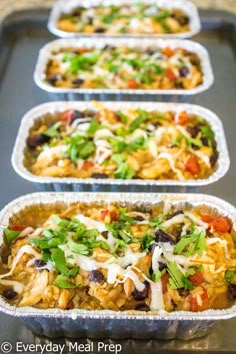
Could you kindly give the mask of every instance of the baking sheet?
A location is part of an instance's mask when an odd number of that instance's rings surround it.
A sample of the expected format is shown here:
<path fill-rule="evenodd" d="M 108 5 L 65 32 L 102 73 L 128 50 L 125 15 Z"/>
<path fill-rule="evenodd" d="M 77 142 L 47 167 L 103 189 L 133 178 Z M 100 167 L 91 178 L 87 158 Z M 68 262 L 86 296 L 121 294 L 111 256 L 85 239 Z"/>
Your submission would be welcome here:
<path fill-rule="evenodd" d="M 17 176 L 11 166 L 10 159 L 17 131 L 19 127 L 20 119 L 27 110 L 38 104 L 48 102 L 48 95 L 36 87 L 32 79 L 39 48 L 55 38 L 47 31 L 46 27 L 49 11 L 41 10 L 35 10 L 15 14 L 9 17 L 4 26 L 4 39 L 1 37 L 0 58 L 0 105 L 1 109 L 0 151 L 2 151 L 0 163 L 0 179 L 1 183 L 0 192 L 0 207 L 3 207 L 6 203 L 20 195 L 34 191 L 33 185 Z M 223 119 L 231 157 L 231 168 L 226 177 L 211 186 L 202 188 L 201 192 L 213 194 L 223 198 L 235 205 L 236 199 L 235 177 L 236 169 L 236 153 L 235 144 L 236 129 L 235 120 L 236 102 L 235 97 L 236 93 L 235 80 L 236 68 L 235 55 L 236 44 L 235 31 L 236 17 L 222 12 L 204 11 L 200 13 L 202 20 L 203 32 L 195 38 L 209 50 L 213 67 L 216 74 L 216 81 L 212 88 L 206 93 L 200 94 L 193 103 L 202 105 L 216 112 Z M 140 354 L 140 352 L 151 353 L 172 353 L 178 350 L 182 353 L 192 353 L 197 351 L 203 353 L 219 353 L 226 352 L 235 353 L 236 342 L 235 337 L 236 320 L 223 321 L 211 334 L 203 338 L 187 342 L 175 340 L 165 342 L 156 340 L 147 341 L 119 340 L 114 342 L 123 344 L 122 354 Z M 35 336 L 22 325 L 20 321 L 1 314 L 0 327 L 0 341 L 13 341 L 19 340 L 25 343 L 51 343 L 47 339 Z M 66 341 L 62 339 L 53 341 L 54 343 Z M 85 339 L 78 343 L 86 343 L 90 341 Z M 57 100 L 52 95 L 51 100 Z M 109 343 L 109 339 L 104 342 Z"/>

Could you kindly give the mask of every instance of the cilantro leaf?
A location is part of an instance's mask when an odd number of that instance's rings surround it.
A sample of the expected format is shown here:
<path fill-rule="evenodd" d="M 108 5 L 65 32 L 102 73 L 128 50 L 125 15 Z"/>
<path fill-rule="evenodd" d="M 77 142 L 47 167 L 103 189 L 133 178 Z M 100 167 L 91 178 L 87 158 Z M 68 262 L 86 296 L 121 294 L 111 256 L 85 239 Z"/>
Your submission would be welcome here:
<path fill-rule="evenodd" d="M 205 232 L 203 231 L 199 231 L 201 232 L 196 232 L 182 236 L 178 243 L 175 245 L 174 249 L 174 253 L 177 254 L 182 254 L 187 257 L 188 257 L 196 253 L 200 255 L 202 255 L 202 254 L 206 247 L 206 243 Z"/>
<path fill-rule="evenodd" d="M 67 273 L 68 269 L 66 263 L 65 255 L 63 251 L 59 248 L 58 248 L 53 252 L 52 253 L 52 259 L 58 272 L 62 273 L 63 274 Z"/>
<path fill-rule="evenodd" d="M 152 227 L 159 228 L 163 222 L 164 221 L 164 217 L 163 214 L 159 214 L 158 216 L 152 219 L 149 219 L 149 225 Z"/>
<path fill-rule="evenodd" d="M 161 279 L 161 275 L 162 275 L 160 271 L 161 270 L 158 270 L 151 275 L 151 279 L 155 282 L 157 282 Z"/>
<path fill-rule="evenodd" d="M 89 250 L 88 246 L 87 246 L 84 244 L 80 243 L 76 243 L 71 241 L 72 242 L 68 242 L 67 245 L 71 251 L 79 254 L 87 256 L 88 254 L 89 256 Z"/>
<path fill-rule="evenodd" d="M 96 119 L 92 119 L 90 123 L 89 128 L 87 130 L 87 134 L 89 135 L 93 135 L 100 127 L 99 121 Z"/>
<path fill-rule="evenodd" d="M 168 272 L 170 276 L 169 283 L 172 289 L 177 289 L 184 288 L 187 290 L 192 290 L 194 287 L 192 282 L 184 276 L 184 275 L 178 267 L 176 263 L 177 262 L 171 262 L 167 264 L 167 272 Z"/>
<path fill-rule="evenodd" d="M 128 122 L 128 118 L 127 117 L 123 112 L 119 111 L 118 111 L 113 112 L 118 116 L 123 124 L 126 124 Z"/>
<path fill-rule="evenodd" d="M 225 273 L 225 280 L 230 284 L 236 284 L 236 266 L 231 266 L 230 269 L 226 270 Z"/>
<path fill-rule="evenodd" d="M 142 239 L 141 240 L 141 245 L 143 252 L 148 252 L 150 249 L 151 245 L 155 243 L 155 236 L 154 234 L 146 233 Z"/>
<path fill-rule="evenodd" d="M 67 278 L 68 277 L 62 274 L 61 274 L 57 276 L 54 282 L 54 285 L 58 286 L 60 288 L 68 289 L 72 289 L 77 287 L 80 285 L 76 285 L 70 282 Z"/>
<path fill-rule="evenodd" d="M 6 235 L 7 244 L 9 245 L 18 237 L 21 232 L 22 231 L 14 231 L 7 228 L 5 228 L 4 231 L 5 237 Z"/>
<path fill-rule="evenodd" d="M 57 137 L 59 134 L 58 128 L 60 127 L 61 123 L 62 122 L 57 122 L 48 129 L 41 134 L 48 136 L 52 138 Z"/>

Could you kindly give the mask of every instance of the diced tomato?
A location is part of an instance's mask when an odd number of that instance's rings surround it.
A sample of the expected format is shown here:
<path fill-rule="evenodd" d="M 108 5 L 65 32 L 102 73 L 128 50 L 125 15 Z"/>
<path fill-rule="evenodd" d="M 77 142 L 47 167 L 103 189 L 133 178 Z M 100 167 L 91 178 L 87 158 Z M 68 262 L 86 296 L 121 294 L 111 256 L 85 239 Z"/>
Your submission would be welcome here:
<path fill-rule="evenodd" d="M 112 221 L 117 221 L 119 218 L 117 211 L 113 210 L 109 211 L 110 213 L 111 222 Z"/>
<path fill-rule="evenodd" d="M 224 217 L 220 216 L 219 216 L 210 223 L 210 224 L 214 229 L 214 230 L 219 232 L 222 233 L 226 233 L 230 231 L 231 227 L 231 225 L 228 219 Z"/>
<path fill-rule="evenodd" d="M 104 221 L 107 215 L 109 214 L 109 210 L 107 209 L 103 209 L 105 210 L 101 210 L 100 213 L 100 217 L 101 221 Z"/>
<path fill-rule="evenodd" d="M 170 57 L 174 55 L 174 50 L 173 50 L 169 47 L 164 47 L 166 48 L 163 48 L 162 52 L 164 52 L 162 53 L 168 57 Z"/>
<path fill-rule="evenodd" d="M 126 82 L 128 88 L 133 89 L 137 89 L 139 86 L 136 80 L 134 79 L 128 79 Z"/>
<path fill-rule="evenodd" d="M 17 226 L 13 226 L 9 228 L 10 230 L 15 231 L 22 231 L 28 227 L 27 225 L 15 225 Z"/>
<path fill-rule="evenodd" d="M 69 109 L 65 111 L 61 114 L 60 119 L 60 121 L 68 124 L 71 124 L 74 116 L 74 111 L 75 110 Z"/>
<path fill-rule="evenodd" d="M 194 274 L 189 276 L 188 279 L 196 286 L 200 285 L 201 284 L 205 281 L 204 277 L 202 273 L 198 271 L 197 270 Z"/>
<path fill-rule="evenodd" d="M 195 157 L 194 156 L 190 156 L 185 165 L 186 170 L 190 172 L 190 173 L 194 175 L 198 175 L 200 171 L 200 168 L 198 163 Z"/>
<path fill-rule="evenodd" d="M 206 223 L 211 223 L 214 219 L 215 218 L 209 215 L 203 215 L 201 218 L 202 221 Z"/>
<path fill-rule="evenodd" d="M 85 161 L 82 166 L 83 167 L 81 168 L 86 170 L 91 168 L 94 167 L 94 163 L 91 161 Z"/>
<path fill-rule="evenodd" d="M 209 224 L 209 228 L 212 227 L 213 227 L 215 231 L 222 233 L 226 233 L 230 231 L 231 227 L 231 225 L 230 221 L 226 218 L 222 216 L 215 218 L 209 215 L 205 215 L 200 219 L 205 222 Z"/>
<path fill-rule="evenodd" d="M 170 275 L 168 273 L 164 274 L 161 278 L 162 286 L 162 291 L 164 295 L 167 291 L 167 286 L 169 281 Z"/>
<path fill-rule="evenodd" d="M 195 312 L 203 311 L 208 309 L 209 307 L 209 300 L 207 290 L 203 287 L 202 286 L 203 291 L 201 295 L 200 295 L 202 303 L 203 304 L 198 304 L 196 296 L 192 295 L 190 298 L 190 311 Z"/>
<path fill-rule="evenodd" d="M 176 76 L 173 70 L 169 68 L 166 70 L 166 76 L 169 80 L 174 81 L 176 78 Z"/>
<path fill-rule="evenodd" d="M 186 111 L 181 112 L 179 115 L 176 115 L 177 118 L 176 121 L 177 124 L 182 125 L 186 124 L 188 121 L 189 117 Z"/>

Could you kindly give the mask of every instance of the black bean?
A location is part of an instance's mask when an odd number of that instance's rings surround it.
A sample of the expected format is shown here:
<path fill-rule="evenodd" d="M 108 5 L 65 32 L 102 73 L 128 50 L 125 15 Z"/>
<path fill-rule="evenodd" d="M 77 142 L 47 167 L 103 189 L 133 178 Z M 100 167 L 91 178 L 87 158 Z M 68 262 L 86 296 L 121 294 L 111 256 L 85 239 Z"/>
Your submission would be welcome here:
<path fill-rule="evenodd" d="M 152 255 L 155 249 L 158 244 L 157 243 L 153 243 L 150 247 L 149 249 L 151 253 Z"/>
<path fill-rule="evenodd" d="M 93 17 L 89 16 L 87 18 L 87 22 L 89 25 L 93 25 L 94 19 Z"/>
<path fill-rule="evenodd" d="M 146 52 L 147 54 L 151 56 L 155 54 L 156 52 L 156 50 L 149 48 L 151 49 L 147 49 Z"/>
<path fill-rule="evenodd" d="M 114 46 L 106 44 L 103 48 L 103 51 L 107 51 L 110 50 L 108 51 L 113 50 L 116 48 Z"/>
<path fill-rule="evenodd" d="M 101 283 L 105 280 L 103 275 L 101 271 L 97 270 L 93 270 L 90 272 L 89 279 L 89 280 L 94 282 Z"/>
<path fill-rule="evenodd" d="M 148 295 L 150 285 L 149 284 L 147 281 L 143 281 L 145 282 L 143 283 L 145 286 L 145 287 L 143 291 L 139 291 L 136 289 L 134 290 L 132 294 L 134 299 L 137 301 L 142 301 L 146 299 Z"/>
<path fill-rule="evenodd" d="M 176 211 L 167 217 L 167 221 L 168 220 L 178 215 L 183 214 L 185 213 L 181 210 L 178 210 Z"/>
<path fill-rule="evenodd" d="M 94 178 L 100 179 L 98 178 L 103 179 L 109 178 L 108 177 L 108 175 L 104 173 L 93 173 L 91 177 Z"/>
<path fill-rule="evenodd" d="M 194 65 L 198 67 L 200 67 L 200 60 L 198 56 L 194 53 L 190 53 L 186 55 L 188 56 L 190 61 L 192 65 Z"/>
<path fill-rule="evenodd" d="M 150 311 L 150 309 L 148 305 L 144 303 L 140 304 L 138 304 L 135 308 L 135 310 L 140 311 Z"/>
<path fill-rule="evenodd" d="M 77 119 L 84 118 L 84 112 L 76 110 L 74 110 L 74 113 L 72 121 L 76 120 Z"/>
<path fill-rule="evenodd" d="M 108 236 L 108 231 L 102 231 L 101 234 L 104 238 L 107 238 Z"/>
<path fill-rule="evenodd" d="M 172 237 L 168 234 L 162 230 L 160 229 L 159 229 L 155 231 L 155 237 L 156 235 L 155 240 L 157 242 L 171 242 L 169 243 L 174 244 L 174 241 Z"/>
<path fill-rule="evenodd" d="M 84 82 L 84 80 L 80 78 L 75 78 L 77 79 L 73 79 L 72 82 L 73 86 L 76 87 L 80 87 Z"/>
<path fill-rule="evenodd" d="M 206 230 L 206 236 L 210 237 L 214 237 L 214 234 L 208 230 Z"/>
<path fill-rule="evenodd" d="M 50 137 L 43 134 L 38 134 L 36 135 L 32 136 L 34 137 L 29 137 L 27 140 L 27 144 L 29 148 L 34 149 L 38 146 L 43 145 L 43 144 L 48 142 L 50 139 Z"/>
<path fill-rule="evenodd" d="M 132 218 L 136 221 L 143 221 L 146 219 L 141 215 L 137 215 Z"/>
<path fill-rule="evenodd" d="M 228 285 L 227 294 L 227 298 L 230 300 L 236 300 L 236 284 L 230 284 Z"/>
<path fill-rule="evenodd" d="M 104 33 L 106 31 L 105 28 L 101 27 L 99 27 L 95 29 L 95 33 Z"/>
<path fill-rule="evenodd" d="M 209 146 L 209 143 L 208 138 L 204 137 L 203 138 L 202 136 L 201 141 L 204 146 Z"/>
<path fill-rule="evenodd" d="M 186 67 L 184 67 L 179 70 L 180 77 L 187 77 L 189 73 L 189 69 Z"/>
<path fill-rule="evenodd" d="M 211 167 L 214 167 L 218 159 L 219 154 L 218 153 L 215 149 L 212 155 L 211 154 L 210 161 Z"/>
<path fill-rule="evenodd" d="M 184 87 L 182 82 L 177 82 L 175 85 L 177 89 L 183 89 Z"/>
<path fill-rule="evenodd" d="M 87 109 L 87 110 L 84 111 L 84 116 L 87 117 L 94 117 L 95 116 L 97 112 L 96 111 Z"/>
<path fill-rule="evenodd" d="M 34 263 L 36 269 L 37 268 L 41 268 L 43 267 L 48 263 L 41 259 L 36 259 Z"/>
<path fill-rule="evenodd" d="M 191 135 L 192 138 L 194 138 L 198 135 L 199 131 L 200 131 L 198 126 L 187 126 L 186 128 L 187 132 Z"/>
<path fill-rule="evenodd" d="M 158 262 L 159 264 L 159 269 L 160 271 L 164 270 L 167 266 L 166 264 L 162 262 Z"/>
<path fill-rule="evenodd" d="M 74 10 L 72 14 L 74 16 L 81 16 L 82 10 L 82 8 L 78 8 Z"/>
<path fill-rule="evenodd" d="M 10 288 L 3 291 L 3 296 L 8 299 L 10 300 L 14 298 L 17 294 L 13 289 Z"/>
<path fill-rule="evenodd" d="M 54 86 L 55 86 L 56 82 L 60 80 L 62 80 L 62 78 L 61 74 L 57 73 L 55 74 L 53 74 L 49 76 L 48 81 L 48 82 Z"/>
<path fill-rule="evenodd" d="M 179 24 L 183 26 L 188 25 L 190 20 L 188 16 L 183 15 L 179 16 L 181 15 L 177 16 L 176 18 L 179 23 Z"/>
<path fill-rule="evenodd" d="M 189 293 L 189 291 L 184 289 L 185 288 L 183 288 L 177 289 L 178 292 L 180 296 L 182 296 L 187 297 Z"/>

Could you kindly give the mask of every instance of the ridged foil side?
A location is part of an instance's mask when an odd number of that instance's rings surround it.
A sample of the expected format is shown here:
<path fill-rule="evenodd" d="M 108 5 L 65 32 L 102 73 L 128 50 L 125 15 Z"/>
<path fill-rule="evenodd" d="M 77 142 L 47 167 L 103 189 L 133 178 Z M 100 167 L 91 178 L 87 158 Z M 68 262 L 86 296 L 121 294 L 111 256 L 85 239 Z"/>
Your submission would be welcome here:
<path fill-rule="evenodd" d="M 126 0 L 111 0 L 107 1 L 99 0 L 91 0 L 85 1 L 71 0 L 69 1 L 59 1 L 55 3 L 53 7 L 49 18 L 48 25 L 48 29 L 54 34 L 60 37 L 69 38 L 77 36 L 82 37 L 116 37 L 121 37 L 121 34 L 114 35 L 98 34 L 89 34 L 74 32 L 68 32 L 61 30 L 57 27 L 57 23 L 62 13 L 69 13 L 77 6 L 84 6 L 88 8 L 90 7 L 103 5 L 119 5 L 119 6 L 128 4 Z M 168 34 L 137 34 L 139 35 L 131 34 L 122 34 L 123 37 L 139 37 L 143 38 L 147 37 L 160 38 L 160 37 L 167 38 L 187 38 L 191 37 L 199 32 L 201 28 L 200 20 L 196 6 L 192 3 L 188 1 L 182 0 L 175 0 L 174 3 L 170 0 L 158 0 L 158 7 L 164 7 L 170 9 L 178 8 L 179 9 L 183 9 L 190 19 L 190 30 L 184 33 Z M 142 0 L 142 2 L 148 5 L 151 4 L 156 4 L 156 0 Z M 129 0 L 129 4 L 137 3 L 137 0 Z"/>
<path fill-rule="evenodd" d="M 214 83 L 214 77 L 208 53 L 206 49 L 201 45 L 193 41 L 177 39 L 159 39 L 109 38 L 90 38 L 89 40 L 85 38 L 69 38 L 67 39 L 59 39 L 46 44 L 40 51 L 34 74 L 34 80 L 37 85 L 44 90 L 56 94 L 67 94 L 70 99 L 75 99 L 77 94 L 91 95 L 95 95 L 97 94 L 106 96 L 107 95 L 127 95 L 132 98 L 132 95 L 142 96 L 143 95 L 160 96 L 158 95 L 172 97 L 176 96 L 180 97 L 187 96 L 191 96 L 207 90 Z M 45 71 L 52 51 L 70 47 L 81 48 L 103 48 L 105 45 L 122 46 L 145 49 L 150 47 L 155 48 L 160 48 L 169 47 L 173 49 L 178 48 L 182 48 L 195 53 L 199 56 L 203 73 L 203 83 L 196 88 L 187 90 L 183 89 L 164 90 L 160 89 L 152 90 L 122 89 L 94 89 L 72 88 L 62 88 L 54 87 L 47 83 Z"/>
<path fill-rule="evenodd" d="M 136 191 L 146 188 L 156 188 L 163 189 L 168 187 L 173 189 L 170 191 L 182 191 L 188 187 L 195 188 L 215 182 L 224 176 L 229 168 L 230 162 L 226 141 L 222 124 L 220 120 L 214 113 L 209 110 L 197 105 L 172 103 L 132 102 L 104 102 L 107 107 L 114 110 L 120 110 L 130 108 L 139 108 L 150 111 L 154 110 L 159 111 L 185 111 L 202 117 L 209 122 L 214 132 L 218 147 L 219 154 L 218 165 L 216 170 L 212 175 L 205 179 L 180 181 L 174 180 L 137 180 L 98 179 L 90 178 L 86 179 L 72 178 L 46 177 L 33 175 L 27 168 L 25 162 L 25 158 L 26 140 L 30 130 L 38 119 L 47 114 L 53 114 L 57 112 L 62 112 L 68 109 L 75 109 L 79 110 L 94 107 L 88 102 L 50 102 L 36 107 L 31 110 L 23 117 L 14 148 L 12 156 L 12 164 L 16 172 L 22 177 L 27 180 L 40 185 L 48 184 L 48 188 L 58 191 L 67 190 L 67 188 L 71 190 L 75 190 L 79 188 L 83 191 L 88 187 L 92 187 L 102 191 L 106 190 L 109 191 L 123 187 L 129 188 L 129 191 Z"/>

